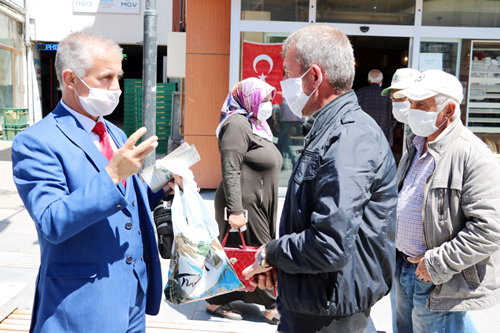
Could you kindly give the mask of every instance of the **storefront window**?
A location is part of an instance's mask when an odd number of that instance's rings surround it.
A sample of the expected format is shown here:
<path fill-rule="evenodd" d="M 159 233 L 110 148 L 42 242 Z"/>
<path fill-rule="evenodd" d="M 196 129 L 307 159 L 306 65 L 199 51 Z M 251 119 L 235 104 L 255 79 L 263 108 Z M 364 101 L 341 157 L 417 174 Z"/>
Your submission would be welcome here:
<path fill-rule="evenodd" d="M 22 49 L 23 37 L 23 33 L 22 35 L 23 29 L 23 25 L 19 22 L 17 22 L 13 21 L 12 37 L 13 41 L 13 47 L 19 50 Z"/>
<path fill-rule="evenodd" d="M 458 53 L 458 42 L 434 41 L 430 42 L 426 41 L 422 41 L 420 45 L 420 49 L 419 70 L 422 71 L 435 69 L 442 70 L 458 77 L 457 69 Z"/>
<path fill-rule="evenodd" d="M 11 35 L 12 25 L 11 20 L 6 16 L 2 14 L 0 14 L 0 45 L 4 45 L 7 46 L 12 47 L 12 39 Z"/>
<path fill-rule="evenodd" d="M 472 41 L 472 52 L 470 62 L 469 90 L 467 95 L 468 101 L 467 126 L 472 131 L 487 144 L 500 161 L 500 67 L 498 66 L 500 59 L 500 42 L 486 41 Z"/>
<path fill-rule="evenodd" d="M 305 118 L 298 117 L 293 114 L 282 96 L 280 82 L 283 77 L 283 73 L 282 44 L 288 35 L 287 33 L 266 33 L 244 32 L 242 35 L 242 50 L 241 75 L 240 79 L 245 79 L 251 77 L 258 77 L 276 88 L 277 93 L 273 101 L 273 116 L 267 120 L 273 134 L 273 141 L 283 158 L 283 166 L 280 175 L 279 186 L 287 186 L 288 180 L 300 154 L 297 152 L 303 149 L 304 142 L 301 128 Z"/>
<path fill-rule="evenodd" d="M 402 25 L 414 25 L 415 4 L 415 0 L 317 0 L 317 5 L 316 22 L 347 23 L 381 24 Z"/>
<path fill-rule="evenodd" d="M 424 0 L 423 5 L 422 24 L 426 26 L 444 26 L 467 27 L 500 27 L 500 1 L 457 0 Z"/>
<path fill-rule="evenodd" d="M 12 52 L 4 49 L 0 48 L 0 107 L 14 107 L 13 92 L 13 59 Z"/>
<path fill-rule="evenodd" d="M 241 6 L 242 10 L 242 20 L 253 20 L 276 21 L 283 21 L 304 22 L 308 21 L 309 13 L 309 0 L 304 0 L 300 1 L 296 0 L 242 0 Z"/>
<path fill-rule="evenodd" d="M 0 109 L 7 107 L 22 108 L 24 103 L 25 90 L 23 82 L 22 34 L 22 24 L 13 20 L 0 13 Z M 2 117 L 0 112 L 0 123 L 4 123 Z"/>

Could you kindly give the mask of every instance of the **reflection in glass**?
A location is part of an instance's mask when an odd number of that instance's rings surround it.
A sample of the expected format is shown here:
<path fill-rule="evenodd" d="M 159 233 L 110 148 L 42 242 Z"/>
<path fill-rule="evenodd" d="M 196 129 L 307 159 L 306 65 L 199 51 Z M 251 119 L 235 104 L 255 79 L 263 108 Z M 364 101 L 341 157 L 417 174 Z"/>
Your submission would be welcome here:
<path fill-rule="evenodd" d="M 19 107 L 24 104 L 23 103 L 25 91 L 25 87 L 23 83 L 22 77 L 23 71 L 22 64 L 23 64 L 22 60 L 22 56 L 16 54 L 15 59 L 14 69 L 15 80 L 14 82 L 15 86 L 14 93 L 15 95 L 13 99 L 15 100 L 14 106 Z"/>
<path fill-rule="evenodd" d="M 494 153 L 500 153 L 500 70 L 499 62 L 500 60 L 500 43 L 496 42 L 482 41 L 473 41 L 472 46 L 472 58 L 470 62 L 471 67 L 470 71 L 468 100 L 468 112 L 467 125 L 469 129 L 475 133 L 489 133 L 486 135 L 480 136 Z"/>
<path fill-rule="evenodd" d="M 0 14 L 0 44 L 2 44 L 9 47 L 12 47 L 12 24 L 10 18 L 2 14 Z"/>
<path fill-rule="evenodd" d="M 278 149 L 282 154 L 284 160 L 283 167 L 284 170 L 292 169 L 297 160 L 296 151 L 302 149 L 302 125 L 305 119 L 297 116 L 291 111 L 284 98 L 281 105 L 275 103 L 273 110 L 274 127 L 275 133 L 278 139 L 277 144 Z"/>
<path fill-rule="evenodd" d="M 457 72 L 456 74 L 458 42 L 428 42 L 422 41 L 420 45 L 420 53 L 419 70 L 422 71 L 433 69 L 442 70 L 450 74 L 457 76 Z"/>
<path fill-rule="evenodd" d="M 5 107 L 14 107 L 13 82 L 14 82 L 13 71 L 13 52 L 0 48 L 0 108 Z"/>
<path fill-rule="evenodd" d="M 13 22 L 14 28 L 12 31 L 12 36 L 14 44 L 14 48 L 18 49 L 22 49 L 22 41 L 23 37 L 22 34 L 23 30 L 23 26 L 20 22 L 14 21 Z"/>
<path fill-rule="evenodd" d="M 500 1 L 494 1 L 460 0 L 424 0 L 423 4 L 422 25 L 427 26 L 444 26 L 477 27 L 500 27 Z"/>
<path fill-rule="evenodd" d="M 305 22 L 308 21 L 309 13 L 309 0 L 304 0 L 300 1 L 296 0 L 242 0 L 241 6 L 242 10 L 241 20 L 246 20 L 282 21 Z"/>
<path fill-rule="evenodd" d="M 381 24 L 402 25 L 414 25 L 415 4 L 415 0 L 317 0 L 317 5 L 316 22 L 348 23 Z"/>
<path fill-rule="evenodd" d="M 279 186 L 286 187 L 293 168 L 297 162 L 304 145 L 304 138 L 302 132 L 302 128 L 305 118 L 299 118 L 292 113 L 285 100 L 281 96 L 281 89 L 279 82 L 275 84 L 268 82 L 277 88 L 277 95 L 273 102 L 273 115 L 267 121 L 273 133 L 273 142 L 281 153 L 283 158 L 283 166 L 280 175 Z M 241 36 L 242 44 L 241 46 L 243 50 L 243 42 L 249 42 L 267 44 L 272 44 L 283 43 L 286 38 L 289 34 L 274 32 L 272 33 L 242 32 Z M 240 68 L 243 68 L 243 59 L 245 56 L 243 53 Z M 254 59 L 248 59 L 253 63 Z"/>

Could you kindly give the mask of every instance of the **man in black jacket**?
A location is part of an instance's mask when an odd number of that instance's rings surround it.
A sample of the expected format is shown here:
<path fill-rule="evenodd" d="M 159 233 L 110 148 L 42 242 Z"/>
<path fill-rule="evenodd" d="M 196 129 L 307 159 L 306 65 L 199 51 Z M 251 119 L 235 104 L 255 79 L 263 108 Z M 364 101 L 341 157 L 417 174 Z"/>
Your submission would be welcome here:
<path fill-rule="evenodd" d="M 280 222 L 280 238 L 262 246 L 257 253 L 256 262 L 245 270 L 246 279 L 259 274 L 259 286 L 264 287 L 268 276 L 278 268 L 278 306 L 281 316 L 279 332 L 364 332 L 368 324 L 371 307 L 392 288 L 395 265 L 395 252 L 394 241 L 397 195 L 395 162 L 385 135 L 373 119 L 362 111 L 351 88 L 354 77 L 354 60 L 352 47 L 346 35 L 336 28 L 325 25 L 312 25 L 297 31 L 288 37 L 283 46 L 284 68 L 283 94 L 295 115 L 310 117 L 304 125 L 305 146 L 291 176 Z M 268 278 L 267 287 L 273 286 Z"/>

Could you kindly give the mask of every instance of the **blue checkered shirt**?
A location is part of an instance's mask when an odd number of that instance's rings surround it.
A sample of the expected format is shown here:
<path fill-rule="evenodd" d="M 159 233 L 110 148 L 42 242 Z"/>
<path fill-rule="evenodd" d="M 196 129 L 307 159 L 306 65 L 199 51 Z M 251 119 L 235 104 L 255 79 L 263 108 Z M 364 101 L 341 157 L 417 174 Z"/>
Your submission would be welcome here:
<path fill-rule="evenodd" d="M 421 155 L 427 138 L 416 136 L 413 141 L 417 151 L 412 161 L 404 180 L 403 186 L 398 196 L 397 211 L 396 236 L 396 245 L 397 249 L 409 256 L 413 257 L 422 255 L 427 251 L 423 234 L 423 229 L 422 208 L 424 197 L 424 190 L 426 181 L 433 171 L 435 164 L 434 158 L 428 151 Z"/>
<path fill-rule="evenodd" d="M 392 113 L 392 102 L 389 95 L 381 96 L 382 88 L 377 84 L 371 84 L 371 85 L 360 89 L 356 91 L 358 102 L 364 112 L 370 115 L 377 123 L 383 131 L 391 146 L 393 143 L 393 128 L 396 123 L 396 121 Z"/>

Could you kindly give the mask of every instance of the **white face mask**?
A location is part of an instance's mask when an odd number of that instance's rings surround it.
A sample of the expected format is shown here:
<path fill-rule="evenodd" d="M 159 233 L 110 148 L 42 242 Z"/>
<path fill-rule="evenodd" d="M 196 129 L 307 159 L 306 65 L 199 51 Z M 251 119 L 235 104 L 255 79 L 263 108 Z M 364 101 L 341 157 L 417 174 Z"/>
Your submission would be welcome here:
<path fill-rule="evenodd" d="M 392 107 L 393 105 L 392 111 L 394 118 L 398 121 L 402 123 L 408 123 L 408 114 L 411 104 L 408 100 L 403 102 L 393 102 Z"/>
<path fill-rule="evenodd" d="M 437 131 L 446 121 L 446 120 L 437 127 L 435 125 L 438 116 L 441 111 L 437 112 L 427 112 L 422 110 L 414 109 L 410 109 L 408 115 L 408 123 L 412 130 L 415 135 L 423 137 L 427 137 L 431 135 Z"/>
<path fill-rule="evenodd" d="M 75 89 L 75 92 L 79 98 L 81 104 L 85 111 L 94 117 L 105 116 L 111 114 L 119 103 L 119 98 L 121 94 L 122 90 L 110 90 L 94 88 L 89 87 L 84 81 L 77 76 L 89 89 L 89 95 L 84 98 L 78 95 Z"/>
<path fill-rule="evenodd" d="M 293 113 L 298 117 L 302 117 L 302 111 L 304 107 L 307 103 L 310 97 L 316 91 L 319 86 L 312 92 L 309 96 L 304 93 L 302 87 L 302 78 L 309 72 L 311 68 L 310 68 L 299 78 L 290 78 L 280 82 L 282 90 L 283 96 L 286 100 L 288 105 Z"/>
<path fill-rule="evenodd" d="M 266 120 L 271 117 L 272 113 L 272 104 L 269 100 L 268 102 L 264 102 L 259 105 L 257 116 L 257 119 L 261 121 Z"/>

